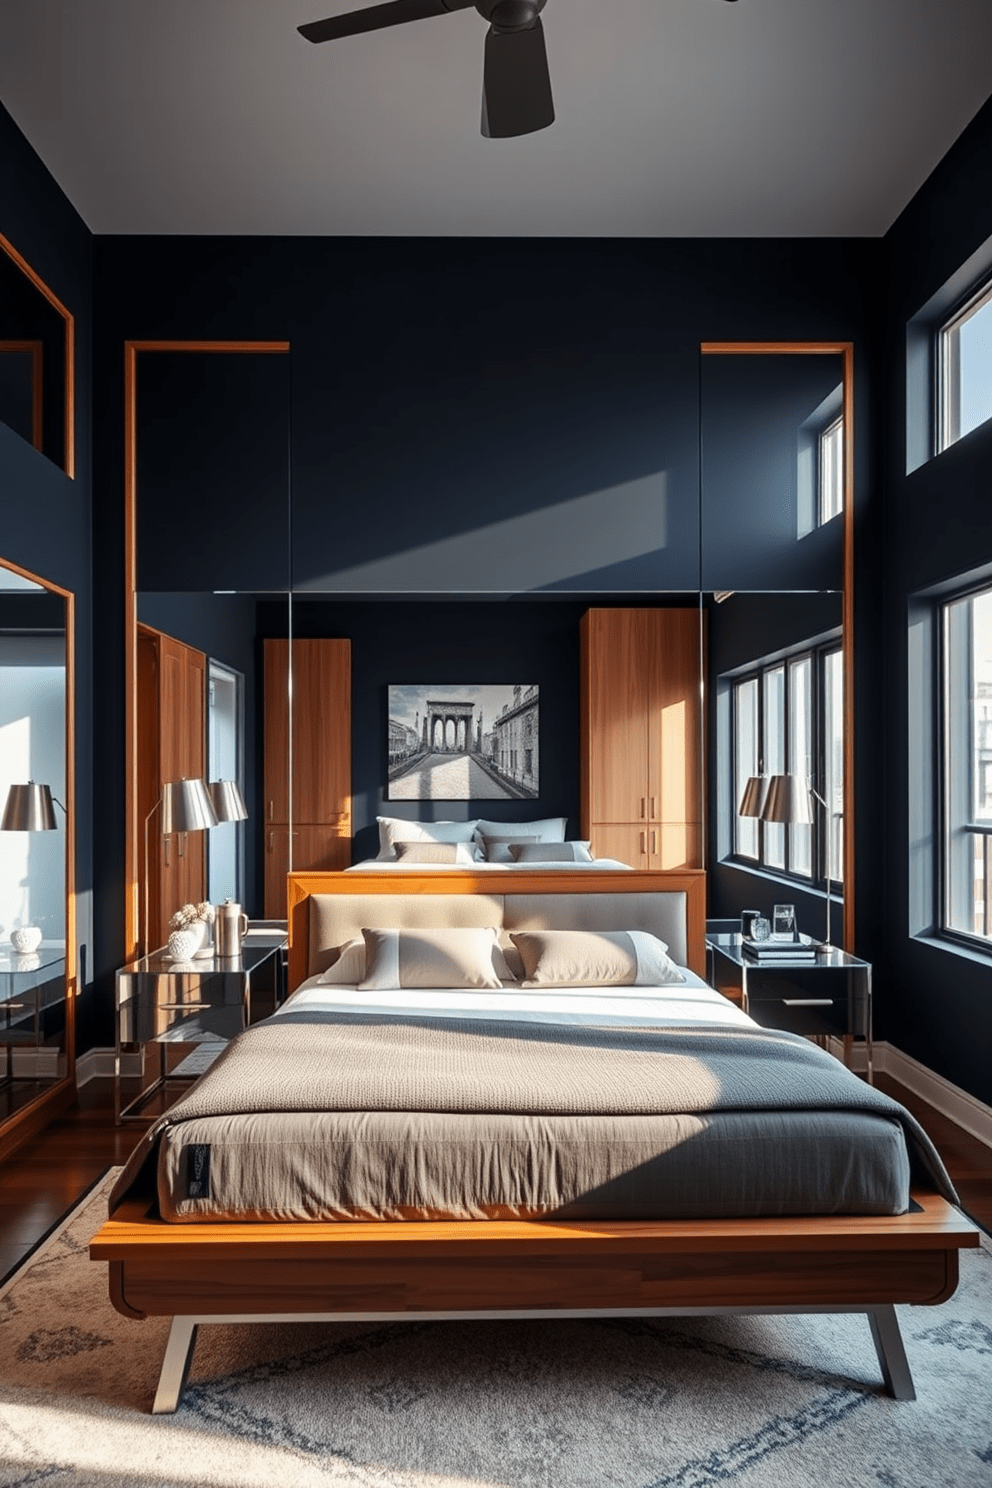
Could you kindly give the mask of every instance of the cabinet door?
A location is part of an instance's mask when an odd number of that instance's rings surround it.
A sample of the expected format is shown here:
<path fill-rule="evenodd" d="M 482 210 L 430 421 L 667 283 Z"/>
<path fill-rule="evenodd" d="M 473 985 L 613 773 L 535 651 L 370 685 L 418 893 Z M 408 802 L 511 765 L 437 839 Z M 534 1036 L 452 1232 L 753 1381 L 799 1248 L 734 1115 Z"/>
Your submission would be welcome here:
<path fill-rule="evenodd" d="M 293 775 L 292 821 L 307 824 L 330 824 L 351 829 L 351 689 L 350 640 L 322 639 L 293 641 L 293 705 L 292 709 Z"/>
<path fill-rule="evenodd" d="M 264 756 L 264 807 L 265 823 L 287 823 L 289 819 L 289 706 L 288 683 L 288 641 L 269 638 L 263 642 Z"/>
<path fill-rule="evenodd" d="M 287 918 L 287 890 L 286 879 L 289 867 L 289 827 L 285 824 L 265 824 L 264 886 L 264 918 L 283 919 Z"/>
<path fill-rule="evenodd" d="M 651 612 L 623 609 L 612 610 L 596 609 L 588 611 L 582 622 L 582 659 L 584 704 L 582 765 L 584 820 L 590 823 L 630 823 L 648 820 L 648 745 L 649 675 L 655 641 L 649 624 L 641 617 Z"/>
<path fill-rule="evenodd" d="M 701 821 L 702 739 L 700 728 L 701 616 L 697 609 L 672 609 L 643 613 L 649 617 L 655 640 L 651 649 L 649 723 L 649 819 L 665 824 Z"/>
<path fill-rule="evenodd" d="M 310 869 L 316 871 L 342 871 L 350 865 L 351 849 L 351 835 L 334 826 L 319 824 L 300 826 L 294 830 L 293 843 L 293 870 Z"/>
<path fill-rule="evenodd" d="M 591 850 L 597 858 L 611 858 L 627 864 L 631 867 L 643 869 L 651 866 L 649 858 L 650 828 L 644 823 L 594 823 L 591 828 Z"/>

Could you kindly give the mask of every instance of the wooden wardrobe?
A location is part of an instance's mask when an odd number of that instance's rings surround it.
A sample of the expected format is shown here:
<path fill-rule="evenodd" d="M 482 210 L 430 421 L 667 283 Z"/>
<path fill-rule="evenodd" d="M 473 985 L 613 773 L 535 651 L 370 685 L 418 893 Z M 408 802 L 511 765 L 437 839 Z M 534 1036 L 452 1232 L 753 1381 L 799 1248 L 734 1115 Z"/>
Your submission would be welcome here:
<path fill-rule="evenodd" d="M 147 884 L 147 926 L 143 900 L 140 906 L 146 949 L 163 947 L 168 939 L 170 916 L 185 903 L 202 901 L 207 898 L 205 832 L 163 834 L 160 803 L 163 784 L 185 778 L 205 779 L 207 658 L 205 654 L 147 626 L 139 625 L 137 652 L 138 684 L 138 768 L 139 884 Z M 145 824 L 148 820 L 148 859 L 145 863 Z"/>
<path fill-rule="evenodd" d="M 703 782 L 700 669 L 702 616 L 699 609 L 603 609 L 590 609 L 581 621 L 581 732 L 580 777 L 581 829 L 597 856 L 615 858 L 636 868 L 667 869 L 702 866 Z"/>
<path fill-rule="evenodd" d="M 341 870 L 350 865 L 352 829 L 351 790 L 351 642 L 345 639 L 293 640 L 292 716 L 287 705 L 289 641 L 277 639 L 263 641 L 264 659 L 265 916 L 269 918 L 287 917 L 286 878 L 290 864 L 290 837 L 292 833 L 292 869 Z"/>

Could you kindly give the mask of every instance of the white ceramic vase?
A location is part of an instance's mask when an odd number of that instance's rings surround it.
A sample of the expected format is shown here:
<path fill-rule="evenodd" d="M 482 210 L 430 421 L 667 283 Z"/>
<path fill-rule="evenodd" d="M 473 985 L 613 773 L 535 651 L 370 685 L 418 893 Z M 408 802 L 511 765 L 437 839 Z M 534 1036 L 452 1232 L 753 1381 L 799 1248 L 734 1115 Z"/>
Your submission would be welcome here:
<path fill-rule="evenodd" d="M 20 954 L 28 954 L 35 951 L 41 943 L 43 936 L 41 928 L 34 926 L 26 926 L 11 930 L 10 941 L 15 951 Z"/>
<path fill-rule="evenodd" d="M 168 954 L 176 960 L 188 960 L 194 955 L 198 942 L 198 938 L 192 929 L 184 929 L 171 932 L 168 939 Z"/>

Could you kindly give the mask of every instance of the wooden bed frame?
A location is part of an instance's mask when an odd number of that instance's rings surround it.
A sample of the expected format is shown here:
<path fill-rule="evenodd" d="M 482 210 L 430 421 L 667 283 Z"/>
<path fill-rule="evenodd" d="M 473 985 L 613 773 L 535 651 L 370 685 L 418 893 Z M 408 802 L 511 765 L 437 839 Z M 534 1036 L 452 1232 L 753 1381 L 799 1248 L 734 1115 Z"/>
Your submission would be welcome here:
<path fill-rule="evenodd" d="M 893 1304 L 937 1304 L 949 1298 L 958 1283 L 958 1249 L 979 1244 L 977 1232 L 952 1205 L 932 1193 L 917 1192 L 910 1214 L 881 1218 L 854 1216 L 700 1221 L 211 1223 L 167 1225 L 146 1201 L 125 1201 L 89 1245 L 91 1259 L 109 1262 L 112 1304 L 127 1317 L 172 1316 L 173 1322 L 153 1411 L 174 1412 L 185 1384 L 199 1324 L 288 1320 L 372 1320 L 755 1313 L 859 1312 L 869 1319 L 885 1384 L 897 1399 L 915 1398 Z M 702 872 L 558 873 L 298 874 L 289 877 L 290 987 L 296 987 L 308 971 L 308 898 L 311 893 L 584 893 L 675 889 L 687 893 L 690 966 L 703 971 L 705 878 Z"/>

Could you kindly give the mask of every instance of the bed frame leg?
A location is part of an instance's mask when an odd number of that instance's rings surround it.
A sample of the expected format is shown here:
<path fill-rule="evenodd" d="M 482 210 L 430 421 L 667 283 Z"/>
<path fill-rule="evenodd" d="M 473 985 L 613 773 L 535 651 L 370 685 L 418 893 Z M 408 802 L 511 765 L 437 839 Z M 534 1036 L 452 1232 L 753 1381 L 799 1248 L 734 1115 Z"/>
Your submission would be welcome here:
<path fill-rule="evenodd" d="M 176 1411 L 186 1383 L 196 1342 L 197 1328 L 196 1320 L 188 1316 L 177 1316 L 173 1319 L 163 1361 L 157 1390 L 152 1410 L 152 1414 L 170 1414 Z"/>
<path fill-rule="evenodd" d="M 896 1400 L 911 1401 L 917 1398 L 894 1306 L 886 1305 L 871 1310 L 867 1315 L 884 1381 L 889 1392 Z"/>

